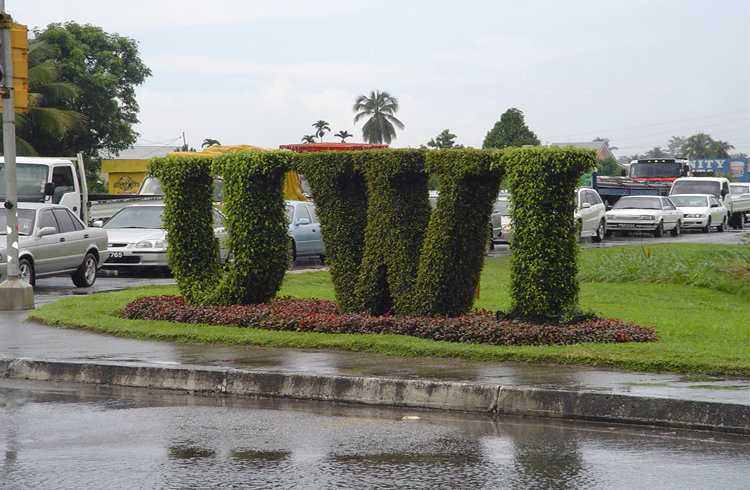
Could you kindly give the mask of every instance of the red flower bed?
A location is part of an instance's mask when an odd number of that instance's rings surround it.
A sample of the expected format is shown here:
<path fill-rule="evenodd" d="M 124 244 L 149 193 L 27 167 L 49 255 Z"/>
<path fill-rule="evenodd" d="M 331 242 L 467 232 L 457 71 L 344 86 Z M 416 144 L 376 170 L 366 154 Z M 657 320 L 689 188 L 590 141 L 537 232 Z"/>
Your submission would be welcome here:
<path fill-rule="evenodd" d="M 441 341 L 496 345 L 538 345 L 571 344 L 589 342 L 608 343 L 657 341 L 658 337 L 652 328 L 639 326 L 612 319 L 597 319 L 569 325 L 537 325 L 517 320 L 496 320 L 489 311 L 477 311 L 461 317 L 445 318 L 374 316 L 363 314 L 338 314 L 336 304 L 332 302 L 314 299 L 278 298 L 266 304 L 223 306 L 195 306 L 185 305 L 182 297 L 176 296 L 143 297 L 128 304 L 122 314 L 122 318 L 172 321 L 302 332 L 371 334 L 400 334 Z"/>

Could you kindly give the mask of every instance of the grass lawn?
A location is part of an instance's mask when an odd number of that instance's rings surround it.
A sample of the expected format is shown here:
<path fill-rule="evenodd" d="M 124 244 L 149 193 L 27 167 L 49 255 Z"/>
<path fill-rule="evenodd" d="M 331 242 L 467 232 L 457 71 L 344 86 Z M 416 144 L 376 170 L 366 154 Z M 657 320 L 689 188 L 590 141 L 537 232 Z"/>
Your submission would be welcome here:
<path fill-rule="evenodd" d="M 345 335 L 267 331 L 258 329 L 121 319 L 118 315 L 127 303 L 137 297 L 179 293 L 176 286 L 156 286 L 65 299 L 39 308 L 32 313 L 31 318 L 65 328 L 83 328 L 122 336 L 153 340 L 260 345 L 305 348 L 333 348 L 412 356 L 451 356 L 482 360 L 571 363 L 650 371 L 672 371 L 680 373 L 750 375 L 750 245 L 733 246 L 665 243 L 647 247 L 631 246 L 583 250 L 580 259 L 581 307 L 602 316 L 654 327 L 661 339 L 655 343 L 592 344 L 534 347 L 529 346 L 505 347 L 439 342 L 395 335 Z M 483 272 L 477 308 L 508 310 L 510 305 L 509 291 L 510 257 L 488 259 Z M 335 300 L 329 274 L 324 271 L 286 275 L 280 295 Z"/>

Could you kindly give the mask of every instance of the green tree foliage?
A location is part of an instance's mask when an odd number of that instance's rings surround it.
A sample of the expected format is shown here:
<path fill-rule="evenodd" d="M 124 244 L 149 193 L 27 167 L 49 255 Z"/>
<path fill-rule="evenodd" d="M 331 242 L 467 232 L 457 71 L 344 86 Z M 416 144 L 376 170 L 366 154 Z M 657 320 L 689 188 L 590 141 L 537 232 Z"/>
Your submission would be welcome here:
<path fill-rule="evenodd" d="M 78 97 L 80 92 L 77 86 L 60 80 L 60 67 L 58 62 L 51 58 L 54 52 L 54 47 L 44 41 L 36 39 L 29 42 L 29 113 L 16 115 L 17 133 L 17 149 L 19 155 L 34 155 L 53 156 L 46 147 L 47 142 L 61 141 L 69 133 L 81 133 L 85 130 L 84 117 L 81 113 L 65 108 Z"/>
<path fill-rule="evenodd" d="M 609 176 L 620 176 L 623 170 L 618 166 L 616 161 L 611 157 L 609 157 L 604 160 L 599 160 L 597 171 L 598 175 Z"/>
<path fill-rule="evenodd" d="M 315 137 L 315 135 L 306 135 L 301 138 L 301 140 L 302 142 L 308 144 L 312 144 L 316 142 Z"/>
<path fill-rule="evenodd" d="M 210 138 L 205 138 L 207 139 L 204 139 L 201 145 L 201 148 L 203 148 L 217 145 L 221 145 L 221 144 L 218 140 Z"/>
<path fill-rule="evenodd" d="M 368 118 L 362 129 L 363 138 L 367 143 L 374 144 L 390 143 L 396 136 L 396 128 L 404 129 L 404 124 L 394 116 L 399 107 L 398 100 L 387 92 L 381 92 L 376 90 L 371 92 L 369 96 L 361 95 L 356 98 L 353 107 L 355 113 L 354 122 L 358 122 L 361 118 Z"/>
<path fill-rule="evenodd" d="M 700 132 L 688 137 L 671 137 L 666 146 L 666 151 L 658 146 L 653 148 L 642 154 L 637 154 L 624 158 L 628 162 L 632 160 L 646 158 L 678 158 L 701 159 L 721 159 L 734 157 L 728 152 L 735 147 L 726 141 L 715 140 L 705 133 Z M 735 155 L 735 157 L 742 157 L 742 155 Z"/>
<path fill-rule="evenodd" d="M 135 87 L 143 83 L 152 72 L 140 59 L 136 41 L 119 35 L 106 33 L 99 27 L 68 22 L 64 24 L 54 23 L 41 30 L 35 31 L 36 39 L 50 44 L 55 50 L 53 60 L 60 66 L 60 80 L 76 85 L 80 91 L 80 96 L 74 100 L 67 100 L 64 108 L 86 115 L 87 132 L 71 132 L 59 141 L 31 141 L 40 153 L 69 155 L 81 151 L 88 157 L 98 157 L 99 151 L 105 149 L 115 153 L 130 147 L 134 144 L 138 135 L 132 128 L 138 121 L 137 116 L 139 108 L 135 96 Z"/>
<path fill-rule="evenodd" d="M 311 125 L 316 129 L 315 135 L 320 138 L 320 142 L 322 142 L 325 133 L 330 131 L 330 125 L 327 121 L 321 120 L 317 121 Z"/>
<path fill-rule="evenodd" d="M 344 143 L 346 139 L 353 136 L 354 135 L 348 132 L 349 131 L 342 130 L 335 134 L 334 136 L 341 138 L 341 142 Z"/>
<path fill-rule="evenodd" d="M 511 270 L 511 314 L 524 318 L 538 318 L 550 315 L 570 315 L 580 313 L 578 302 L 577 257 L 579 250 L 576 224 L 574 219 L 575 201 L 575 189 L 582 174 L 596 167 L 598 160 L 594 151 L 569 147 L 535 147 L 506 150 L 502 159 L 506 172 L 506 181 L 511 192 L 512 203 L 511 214 L 514 225 L 514 239 Z"/>
<path fill-rule="evenodd" d="M 535 133 L 528 128 L 524 120 L 523 112 L 515 108 L 511 108 L 501 115 L 501 118 L 487 134 L 483 144 L 483 148 L 495 148 L 518 147 L 529 145 L 539 145 L 540 142 Z"/>
<path fill-rule="evenodd" d="M 465 147 L 462 145 L 456 145 L 454 141 L 456 137 L 456 135 L 452 133 L 447 129 L 445 129 L 436 137 L 432 139 L 427 143 L 427 147 L 438 149 L 460 149 Z"/>

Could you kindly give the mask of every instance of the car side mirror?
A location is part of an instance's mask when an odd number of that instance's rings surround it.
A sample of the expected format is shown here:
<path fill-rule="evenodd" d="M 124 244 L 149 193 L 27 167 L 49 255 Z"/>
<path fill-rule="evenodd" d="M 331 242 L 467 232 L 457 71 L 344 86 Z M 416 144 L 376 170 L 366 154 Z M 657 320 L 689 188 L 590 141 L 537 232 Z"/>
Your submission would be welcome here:
<path fill-rule="evenodd" d="M 310 220 L 307 218 L 300 218 L 296 223 L 296 225 L 306 225 L 310 224 Z"/>
<path fill-rule="evenodd" d="M 96 220 L 91 223 L 91 226 L 97 228 L 102 228 L 104 223 L 104 221 L 100 219 L 98 220 Z"/>
<path fill-rule="evenodd" d="M 51 196 L 54 194 L 54 190 L 56 186 L 53 182 L 46 182 L 44 185 L 44 195 L 47 196 Z"/>
<path fill-rule="evenodd" d="M 41 237 L 49 235 L 55 234 L 58 232 L 56 228 L 52 227 L 44 227 L 38 230 L 37 236 Z"/>
<path fill-rule="evenodd" d="M 591 206 L 592 205 L 588 202 L 586 202 L 581 205 L 582 209 L 589 209 Z"/>

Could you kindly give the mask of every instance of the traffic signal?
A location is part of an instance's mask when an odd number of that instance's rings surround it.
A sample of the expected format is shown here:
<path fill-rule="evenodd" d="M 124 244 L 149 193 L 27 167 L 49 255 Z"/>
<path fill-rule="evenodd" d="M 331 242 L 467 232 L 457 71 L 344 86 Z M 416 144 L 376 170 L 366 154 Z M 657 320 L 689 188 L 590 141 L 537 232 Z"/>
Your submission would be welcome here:
<path fill-rule="evenodd" d="M 10 29 L 12 68 L 15 113 L 28 113 L 29 108 L 28 103 L 28 31 L 27 26 L 12 23 L 10 16 L 3 12 L 0 16 L 0 29 Z M 0 105 L 0 113 L 3 109 Z"/>

